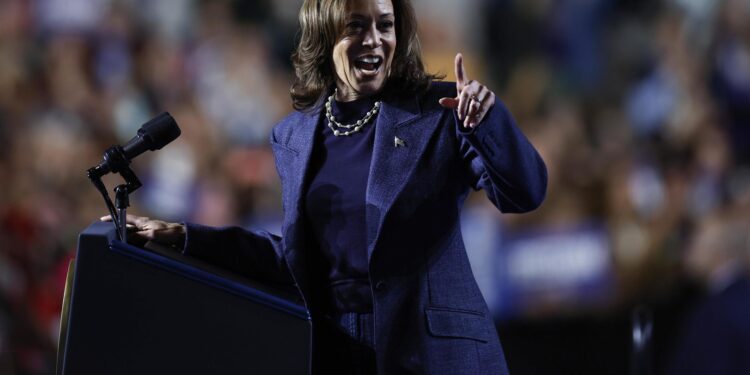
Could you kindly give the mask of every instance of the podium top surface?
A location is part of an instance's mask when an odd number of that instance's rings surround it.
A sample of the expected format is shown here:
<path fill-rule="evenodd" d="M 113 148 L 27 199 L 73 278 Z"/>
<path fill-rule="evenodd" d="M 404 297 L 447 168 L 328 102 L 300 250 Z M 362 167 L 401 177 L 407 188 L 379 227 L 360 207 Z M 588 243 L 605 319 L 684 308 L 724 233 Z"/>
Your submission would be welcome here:
<path fill-rule="evenodd" d="M 214 266 L 192 257 L 184 255 L 178 252 L 158 249 L 145 249 L 117 240 L 115 229 L 111 222 L 95 222 L 83 231 L 80 236 L 81 241 L 87 238 L 97 237 L 106 242 L 109 246 L 105 249 L 130 258 L 228 292 L 244 298 L 305 320 L 311 320 L 310 314 L 302 302 L 300 296 L 291 290 L 287 290 L 263 284 Z"/>

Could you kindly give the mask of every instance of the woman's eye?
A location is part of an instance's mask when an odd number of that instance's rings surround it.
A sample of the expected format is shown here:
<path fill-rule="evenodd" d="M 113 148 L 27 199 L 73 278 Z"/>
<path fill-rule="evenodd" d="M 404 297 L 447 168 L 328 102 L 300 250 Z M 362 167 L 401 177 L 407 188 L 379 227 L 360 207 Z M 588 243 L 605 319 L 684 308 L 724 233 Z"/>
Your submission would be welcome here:
<path fill-rule="evenodd" d="M 383 21 L 385 22 L 381 22 L 379 26 L 382 29 L 390 29 L 394 27 L 394 23 L 391 21 Z"/>
<path fill-rule="evenodd" d="M 363 24 L 360 22 L 351 22 L 346 25 L 347 30 L 348 29 L 353 30 L 358 30 L 362 28 L 363 28 Z"/>

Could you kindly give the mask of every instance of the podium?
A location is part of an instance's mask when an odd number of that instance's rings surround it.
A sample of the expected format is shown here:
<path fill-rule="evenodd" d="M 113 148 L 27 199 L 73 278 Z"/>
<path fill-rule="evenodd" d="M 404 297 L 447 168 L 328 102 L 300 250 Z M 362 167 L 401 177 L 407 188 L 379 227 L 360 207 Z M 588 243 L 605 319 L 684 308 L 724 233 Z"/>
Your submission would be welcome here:
<path fill-rule="evenodd" d="M 175 251 L 146 250 L 118 241 L 113 224 L 101 222 L 93 224 L 80 234 L 76 258 L 71 267 L 62 318 L 57 374 L 115 374 L 306 374 L 310 373 L 312 328 L 310 314 L 294 291 L 270 287 L 230 274 Z"/>

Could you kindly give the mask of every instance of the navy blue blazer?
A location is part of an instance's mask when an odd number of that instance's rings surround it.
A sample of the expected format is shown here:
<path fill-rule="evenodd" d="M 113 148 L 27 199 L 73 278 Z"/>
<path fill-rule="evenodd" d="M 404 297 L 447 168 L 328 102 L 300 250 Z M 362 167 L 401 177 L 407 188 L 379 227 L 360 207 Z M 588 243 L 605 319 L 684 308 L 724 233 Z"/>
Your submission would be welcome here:
<path fill-rule="evenodd" d="M 437 82 L 425 94 L 383 101 L 376 125 L 374 146 L 366 193 L 366 221 L 370 279 L 373 290 L 374 328 L 377 366 L 379 373 L 478 374 L 508 373 L 505 360 L 492 318 L 474 279 L 465 250 L 459 223 L 461 208 L 471 188 L 484 190 L 494 205 L 503 212 L 517 213 L 532 210 L 540 205 L 546 193 L 547 173 L 542 159 L 518 128 L 506 107 L 498 100 L 478 127 L 471 131 L 463 131 L 454 111 L 445 109 L 438 104 L 439 97 L 456 97 L 455 83 Z M 281 183 L 284 215 L 281 237 L 264 232 L 253 232 L 236 227 L 214 228 L 187 223 L 186 253 L 239 272 L 270 281 L 295 284 L 313 314 L 319 301 L 314 282 L 314 241 L 310 241 L 303 200 L 316 127 L 323 126 L 319 105 L 312 111 L 291 113 L 272 130 L 271 142 Z M 396 136 L 404 143 L 396 145 Z"/>

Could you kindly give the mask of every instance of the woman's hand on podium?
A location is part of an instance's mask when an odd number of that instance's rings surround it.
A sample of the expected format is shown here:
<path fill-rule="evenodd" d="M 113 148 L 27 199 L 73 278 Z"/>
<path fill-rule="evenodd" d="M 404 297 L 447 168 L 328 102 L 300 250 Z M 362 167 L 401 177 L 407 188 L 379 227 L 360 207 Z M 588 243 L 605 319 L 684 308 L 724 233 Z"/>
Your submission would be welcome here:
<path fill-rule="evenodd" d="M 183 224 L 177 223 L 171 223 L 146 217 L 136 216 L 128 214 L 126 220 L 128 235 L 128 240 L 139 246 L 143 246 L 146 242 L 151 241 L 181 250 L 184 246 L 185 240 L 185 228 Z M 103 221 L 112 221 L 111 216 L 107 215 L 100 218 Z"/>

